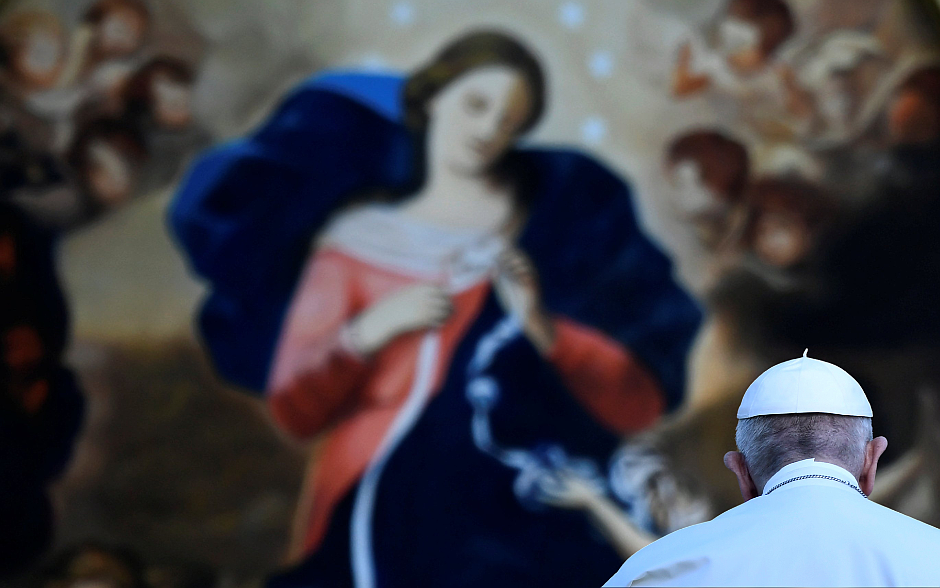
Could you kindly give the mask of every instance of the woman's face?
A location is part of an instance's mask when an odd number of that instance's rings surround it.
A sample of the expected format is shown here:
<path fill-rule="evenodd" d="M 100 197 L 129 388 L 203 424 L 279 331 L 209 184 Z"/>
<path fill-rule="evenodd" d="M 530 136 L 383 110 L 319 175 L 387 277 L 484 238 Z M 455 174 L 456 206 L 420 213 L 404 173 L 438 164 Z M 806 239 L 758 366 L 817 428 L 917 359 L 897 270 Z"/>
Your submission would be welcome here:
<path fill-rule="evenodd" d="M 111 10 L 102 20 L 98 34 L 100 51 L 106 56 L 110 57 L 126 55 L 133 52 L 139 48 L 143 40 L 146 24 L 144 17 L 133 9 L 124 7 Z"/>
<path fill-rule="evenodd" d="M 506 66 L 487 66 L 467 73 L 447 85 L 428 103 L 428 155 L 435 161 L 460 174 L 473 175 L 484 173 L 511 145 L 532 107 L 532 100 L 527 82 L 516 70 Z"/>

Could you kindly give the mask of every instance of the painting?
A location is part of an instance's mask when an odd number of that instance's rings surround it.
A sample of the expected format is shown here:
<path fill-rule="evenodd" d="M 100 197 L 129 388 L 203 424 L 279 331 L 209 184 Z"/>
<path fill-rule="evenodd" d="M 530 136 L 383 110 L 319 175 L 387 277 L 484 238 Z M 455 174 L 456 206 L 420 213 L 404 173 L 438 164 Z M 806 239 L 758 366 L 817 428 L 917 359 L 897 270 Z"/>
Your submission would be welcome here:
<path fill-rule="evenodd" d="M 938 524 L 937 355 L 940 315 L 933 302 L 940 270 L 936 186 L 940 149 L 940 6 L 931 0 L 675 0 L 519 2 L 448 0 L 325 0 L 314 3 L 256 3 L 245 0 L 19 0 L 0 3 L 0 294 L 3 298 L 0 428 L 1 576 L 16 586 L 204 587 L 601 585 L 628 556 L 664 534 L 711 518 L 741 500 L 720 457 L 734 446 L 735 411 L 746 386 L 769 365 L 804 354 L 841 365 L 858 379 L 872 401 L 875 431 L 892 440 L 872 499 L 929 523 Z"/>

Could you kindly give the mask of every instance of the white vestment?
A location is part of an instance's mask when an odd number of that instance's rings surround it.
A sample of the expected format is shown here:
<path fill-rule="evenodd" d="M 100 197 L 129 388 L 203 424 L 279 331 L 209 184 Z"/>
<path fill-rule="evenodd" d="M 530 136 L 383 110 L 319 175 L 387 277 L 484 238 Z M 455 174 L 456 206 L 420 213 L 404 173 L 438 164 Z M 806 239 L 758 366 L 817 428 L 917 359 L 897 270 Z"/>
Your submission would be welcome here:
<path fill-rule="evenodd" d="M 850 473 L 841 467 L 809 459 L 786 465 L 767 482 L 761 495 L 706 522 L 676 531 L 656 541 L 633 555 L 607 583 L 605 587 L 646 586 L 940 586 L 940 530 L 870 501 L 854 488 L 859 484 Z M 828 476 L 834 479 L 815 477 L 792 480 L 803 476 Z"/>

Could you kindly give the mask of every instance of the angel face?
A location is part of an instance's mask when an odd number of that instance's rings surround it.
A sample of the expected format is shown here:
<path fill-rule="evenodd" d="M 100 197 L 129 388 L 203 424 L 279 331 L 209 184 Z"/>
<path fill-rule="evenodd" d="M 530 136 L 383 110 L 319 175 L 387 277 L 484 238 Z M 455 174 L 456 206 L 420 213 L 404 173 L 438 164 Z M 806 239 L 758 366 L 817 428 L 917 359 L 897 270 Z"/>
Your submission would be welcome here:
<path fill-rule="evenodd" d="M 60 31 L 45 27 L 35 27 L 26 36 L 25 40 L 16 52 L 14 58 L 14 67 L 19 76 L 28 86 L 38 89 L 48 88 L 54 85 L 58 78 L 64 64 L 64 40 Z"/>
<path fill-rule="evenodd" d="M 126 55 L 134 52 L 141 46 L 147 25 L 145 17 L 135 10 L 129 7 L 119 7 L 111 9 L 100 23 L 98 33 L 98 42 L 101 53 L 107 57 L 116 57 Z"/>
<path fill-rule="evenodd" d="M 96 200 L 107 206 L 113 206 L 124 202 L 129 199 L 132 194 L 135 170 L 133 165 L 117 146 L 104 140 L 99 140 L 91 144 L 89 148 L 89 169 L 87 170 L 89 187 Z"/>
<path fill-rule="evenodd" d="M 757 26 L 745 20 L 732 16 L 728 16 L 719 24 L 718 31 L 719 50 L 724 56 L 730 66 L 741 73 L 750 73 L 758 69 L 764 64 L 765 58 L 760 48 L 761 32 Z"/>
<path fill-rule="evenodd" d="M 670 170 L 669 179 L 676 198 L 676 208 L 680 217 L 690 224 L 700 243 L 710 250 L 717 250 L 743 220 L 742 209 L 726 199 L 719 196 L 714 189 L 707 185 L 702 177 L 699 164 L 691 159 L 677 162 Z"/>
<path fill-rule="evenodd" d="M 754 50 L 758 48 L 760 40 L 760 30 L 754 25 L 742 19 L 732 16 L 728 16 L 722 20 L 718 27 L 719 46 L 726 55 L 732 55 L 739 52 Z"/>
<path fill-rule="evenodd" d="M 806 223 L 798 213 L 782 211 L 763 212 L 757 221 L 754 244 L 754 251 L 761 260 L 773 266 L 784 268 L 792 266 L 804 259 L 809 251 L 811 243 L 811 235 Z"/>
<path fill-rule="evenodd" d="M 154 113 L 156 121 L 162 126 L 175 129 L 186 127 L 191 121 L 191 107 L 192 91 L 191 86 L 174 79 L 165 74 L 156 74 L 152 82 L 152 93 L 154 104 Z"/>
<path fill-rule="evenodd" d="M 677 197 L 677 207 L 681 215 L 687 218 L 692 219 L 713 213 L 723 208 L 720 204 L 720 200 L 715 193 L 704 181 L 699 163 L 692 160 L 682 160 L 671 167 L 669 174 L 670 183 Z"/>
<path fill-rule="evenodd" d="M 21 57 L 23 66 L 37 75 L 48 75 L 59 67 L 64 55 L 62 38 L 51 31 L 39 30 L 30 35 Z"/>

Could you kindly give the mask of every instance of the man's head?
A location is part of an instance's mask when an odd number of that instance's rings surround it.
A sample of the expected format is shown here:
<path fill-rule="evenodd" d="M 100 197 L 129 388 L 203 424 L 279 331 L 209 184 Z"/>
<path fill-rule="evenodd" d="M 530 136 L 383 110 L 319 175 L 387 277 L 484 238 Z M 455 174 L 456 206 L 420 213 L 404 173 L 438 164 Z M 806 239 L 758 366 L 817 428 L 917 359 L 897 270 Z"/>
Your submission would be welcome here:
<path fill-rule="evenodd" d="M 861 387 L 850 375 L 837 366 L 807 357 L 805 353 L 803 357 L 773 366 L 756 379 L 745 393 L 738 415 L 736 442 L 738 450 L 725 454 L 725 465 L 737 475 L 742 495 L 746 500 L 759 496 L 768 480 L 785 465 L 810 458 L 840 466 L 853 475 L 866 495 L 872 493 L 878 460 L 888 445 L 884 437 L 872 438 L 871 407 Z"/>
<path fill-rule="evenodd" d="M 850 472 L 859 482 L 863 492 L 871 494 L 877 463 L 888 444 L 884 437 L 872 438 L 871 418 L 818 413 L 764 415 L 738 420 L 736 441 L 739 451 L 727 453 L 724 464 L 737 475 L 743 496 L 748 499 L 761 494 L 767 481 L 784 466 L 801 460 L 811 458 L 840 466 Z"/>

